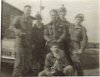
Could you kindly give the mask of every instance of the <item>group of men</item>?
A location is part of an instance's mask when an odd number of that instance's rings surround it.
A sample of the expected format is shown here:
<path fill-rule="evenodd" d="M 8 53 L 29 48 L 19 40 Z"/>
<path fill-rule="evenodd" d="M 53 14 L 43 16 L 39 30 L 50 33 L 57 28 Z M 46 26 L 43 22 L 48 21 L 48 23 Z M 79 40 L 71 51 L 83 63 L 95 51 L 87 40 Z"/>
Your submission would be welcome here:
<path fill-rule="evenodd" d="M 28 76 L 29 72 L 30 74 L 30 69 L 35 75 L 42 76 L 54 76 L 58 75 L 69 76 L 75 75 L 75 71 L 77 71 L 77 75 L 83 75 L 83 72 L 81 68 L 80 60 L 80 56 L 82 52 L 85 49 L 87 41 L 87 36 L 85 26 L 84 28 L 81 24 L 84 20 L 84 16 L 85 15 L 81 14 L 76 15 L 74 24 L 72 24 L 66 20 L 65 15 L 66 17 L 66 12 L 67 12 L 64 6 L 58 9 L 53 9 L 50 11 L 51 21 L 51 22 L 46 25 L 45 26 L 42 22 L 42 18 L 40 14 L 38 14 L 35 16 L 36 20 L 32 20 L 30 16 L 31 12 L 31 7 L 30 5 L 26 5 L 24 8 L 24 14 L 21 16 L 17 16 L 13 21 L 11 25 L 11 27 L 14 31 L 16 36 L 15 49 L 15 61 L 13 73 L 13 77 L 19 77 Z M 35 23 L 33 25 L 32 21 L 33 22 Z M 36 72 L 37 71 L 39 72 Z"/>

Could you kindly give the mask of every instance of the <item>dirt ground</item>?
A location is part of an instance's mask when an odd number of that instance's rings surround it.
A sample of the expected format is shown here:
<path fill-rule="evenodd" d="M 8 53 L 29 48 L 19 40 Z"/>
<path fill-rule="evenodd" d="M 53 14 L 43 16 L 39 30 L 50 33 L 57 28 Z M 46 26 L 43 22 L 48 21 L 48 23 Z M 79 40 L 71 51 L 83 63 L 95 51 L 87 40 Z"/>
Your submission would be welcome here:
<path fill-rule="evenodd" d="M 88 50 L 84 51 L 81 57 L 81 61 L 84 71 L 84 76 L 99 76 L 99 72 L 100 74 L 99 69 L 99 49 L 86 49 Z M 3 63 L 2 62 L 1 72 L 1 76 L 0 77 L 11 77 L 13 69 L 13 66 L 11 64 Z"/>

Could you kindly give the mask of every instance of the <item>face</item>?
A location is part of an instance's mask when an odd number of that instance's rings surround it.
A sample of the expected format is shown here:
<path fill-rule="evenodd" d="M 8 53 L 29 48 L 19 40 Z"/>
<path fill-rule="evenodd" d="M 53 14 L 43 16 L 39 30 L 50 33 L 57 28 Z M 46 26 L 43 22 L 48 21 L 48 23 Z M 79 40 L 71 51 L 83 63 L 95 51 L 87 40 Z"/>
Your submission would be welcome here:
<path fill-rule="evenodd" d="M 81 18 L 75 18 L 75 23 L 79 24 L 83 22 L 83 19 Z"/>
<path fill-rule="evenodd" d="M 59 12 L 59 15 L 60 19 L 64 18 L 66 14 L 66 12 Z"/>
<path fill-rule="evenodd" d="M 58 16 L 58 14 L 57 13 L 52 11 L 50 14 L 51 16 L 51 20 L 53 21 L 57 20 Z"/>
<path fill-rule="evenodd" d="M 25 7 L 24 10 L 24 14 L 28 16 L 30 16 L 31 12 L 31 7 Z"/>
<path fill-rule="evenodd" d="M 58 46 L 53 46 L 49 49 L 53 52 L 56 52 L 58 50 Z"/>
<path fill-rule="evenodd" d="M 43 20 L 41 19 L 37 19 L 36 22 L 39 23 Z"/>

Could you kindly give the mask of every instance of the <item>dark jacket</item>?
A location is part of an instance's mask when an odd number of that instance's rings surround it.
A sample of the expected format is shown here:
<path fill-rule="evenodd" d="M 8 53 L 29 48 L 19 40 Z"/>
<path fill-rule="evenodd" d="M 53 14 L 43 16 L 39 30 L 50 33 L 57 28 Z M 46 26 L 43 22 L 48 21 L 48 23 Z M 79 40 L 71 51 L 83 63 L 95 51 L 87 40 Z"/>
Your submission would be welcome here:
<path fill-rule="evenodd" d="M 65 39 L 66 31 L 65 26 L 61 23 L 59 22 L 61 21 L 56 21 L 58 22 L 53 23 L 55 22 L 49 22 L 51 23 L 47 24 L 44 32 L 44 37 L 47 42 L 54 41 L 59 41 L 60 42 L 64 40 Z"/>

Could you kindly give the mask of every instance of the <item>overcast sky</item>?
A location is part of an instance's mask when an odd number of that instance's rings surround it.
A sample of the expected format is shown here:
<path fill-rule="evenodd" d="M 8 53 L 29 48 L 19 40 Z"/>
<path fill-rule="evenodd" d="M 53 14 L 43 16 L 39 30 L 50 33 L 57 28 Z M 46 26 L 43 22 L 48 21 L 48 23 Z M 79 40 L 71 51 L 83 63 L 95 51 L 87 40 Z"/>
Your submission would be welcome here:
<path fill-rule="evenodd" d="M 50 18 L 49 11 L 54 8 L 57 9 L 63 4 L 64 4 L 65 8 L 66 6 L 67 12 L 66 19 L 70 22 L 74 23 L 72 22 L 74 22 L 74 18 L 76 14 L 81 13 L 83 13 L 85 16 L 85 20 L 83 24 L 85 27 L 86 27 L 89 40 L 89 42 L 97 42 L 99 41 L 98 36 L 99 38 L 98 34 L 99 36 L 98 31 L 99 33 L 98 28 L 99 30 L 98 21 L 98 5 L 99 1 L 98 3 L 99 0 L 42 0 L 42 5 L 46 7 L 45 8 L 42 12 L 43 21 L 45 24 L 49 22 L 50 20 Z M 5 1 L 14 6 L 20 9 L 21 10 L 23 10 L 24 5 L 28 5 L 27 4 L 32 6 L 32 16 L 34 16 L 39 10 L 40 4 L 40 0 L 5 0 Z"/>

